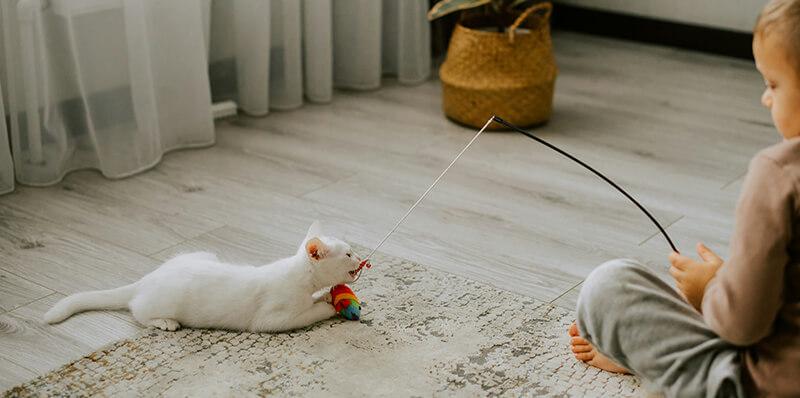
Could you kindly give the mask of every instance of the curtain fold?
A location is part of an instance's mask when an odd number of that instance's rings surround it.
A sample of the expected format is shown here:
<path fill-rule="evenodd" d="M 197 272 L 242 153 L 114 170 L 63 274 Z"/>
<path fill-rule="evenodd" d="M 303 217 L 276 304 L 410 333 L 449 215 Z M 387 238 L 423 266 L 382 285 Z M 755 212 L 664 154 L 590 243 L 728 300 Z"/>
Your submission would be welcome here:
<path fill-rule="evenodd" d="M 305 96 L 309 101 L 319 103 L 326 103 L 331 101 L 333 96 L 333 41 L 332 32 L 333 28 L 332 5 L 332 0 L 303 0 L 303 36 L 304 82 Z"/>
<path fill-rule="evenodd" d="M 7 119 L 8 109 L 7 101 L 3 100 L 8 97 L 7 88 L 8 86 L 7 81 L 5 61 L 5 31 L 8 28 L 2 24 L 2 15 L 0 15 L 0 195 L 13 191 L 15 184 L 14 178 L 13 163 L 11 155 L 11 150 L 8 139 Z M 0 12 L 1 14 L 4 6 L 0 3 Z"/>
<path fill-rule="evenodd" d="M 0 79 L 0 195 L 13 191 L 14 187 L 14 174 L 13 163 L 11 155 L 6 124 L 5 107 L 3 98 L 2 79 Z"/>
<path fill-rule="evenodd" d="M 211 16 L 211 33 L 209 57 L 212 92 L 215 100 L 234 99 L 243 111 L 252 115 L 267 115 L 271 109 L 284 110 L 300 107 L 305 100 L 323 103 L 332 101 L 334 87 L 367 90 L 380 88 L 382 75 L 393 74 L 403 84 L 418 84 L 429 77 L 431 67 L 430 44 L 430 28 L 427 18 L 428 0 L 233 0 L 213 0 Z"/>
<path fill-rule="evenodd" d="M 388 73 L 397 75 L 399 81 L 404 84 L 420 84 L 430 76 L 431 68 L 431 35 L 430 24 L 427 18 L 428 6 L 427 1 L 417 1 L 401 2 L 384 0 L 383 47 L 396 50 L 384 51 L 382 62 L 384 74 Z"/>
<path fill-rule="evenodd" d="M 333 33 L 334 43 L 334 84 L 339 87 L 355 89 L 373 89 L 379 87 L 382 72 L 381 65 L 382 38 L 381 25 L 383 2 L 372 0 L 336 0 L 334 4 L 333 15 L 334 29 Z"/>
<path fill-rule="evenodd" d="M 418 84 L 430 76 L 430 29 L 426 18 L 427 0 L 0 0 L 0 115 L 5 123 L 0 123 L 0 194 L 12 190 L 15 182 L 39 187 L 56 183 L 72 170 L 95 168 L 108 178 L 122 178 L 157 165 L 165 151 L 214 144 L 212 100 L 233 100 L 249 115 L 267 115 L 271 109 L 285 110 L 298 108 L 306 101 L 326 103 L 334 98 L 334 88 L 378 89 L 383 75 L 394 74 L 402 84 Z"/>

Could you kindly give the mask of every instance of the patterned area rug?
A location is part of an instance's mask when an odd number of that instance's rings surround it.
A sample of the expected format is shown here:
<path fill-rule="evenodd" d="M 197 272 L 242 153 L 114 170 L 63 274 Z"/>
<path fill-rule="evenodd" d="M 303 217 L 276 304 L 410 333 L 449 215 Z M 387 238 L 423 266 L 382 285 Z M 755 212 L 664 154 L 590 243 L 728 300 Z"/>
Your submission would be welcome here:
<path fill-rule="evenodd" d="M 257 334 L 210 330 L 182 330 L 175 332 L 144 330 L 136 337 L 118 342 L 4 393 L 5 397 L 62 395 L 73 396 L 255 396 L 276 394 L 282 396 L 480 396 L 605 397 L 646 396 L 636 378 L 601 372 L 575 360 L 570 351 L 566 331 L 575 315 L 570 311 L 448 274 L 430 270 L 404 260 L 378 254 L 372 261 L 374 266 L 352 287 L 362 302 L 362 319 L 359 323 L 338 317 L 291 333 Z"/>

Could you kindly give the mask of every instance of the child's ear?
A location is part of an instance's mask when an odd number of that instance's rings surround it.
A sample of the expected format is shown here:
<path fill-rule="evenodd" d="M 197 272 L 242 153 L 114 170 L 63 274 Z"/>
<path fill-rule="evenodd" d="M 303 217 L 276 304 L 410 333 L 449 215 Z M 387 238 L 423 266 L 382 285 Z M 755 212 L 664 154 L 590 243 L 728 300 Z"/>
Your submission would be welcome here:
<path fill-rule="evenodd" d="M 329 247 L 324 244 L 321 240 L 315 237 L 309 240 L 306 244 L 306 252 L 309 258 L 316 260 L 320 260 L 326 257 L 329 251 Z"/>
<path fill-rule="evenodd" d="M 321 224 L 319 220 L 315 220 L 310 227 L 307 233 L 307 235 L 305 239 L 316 238 L 323 236 L 323 233 Z"/>

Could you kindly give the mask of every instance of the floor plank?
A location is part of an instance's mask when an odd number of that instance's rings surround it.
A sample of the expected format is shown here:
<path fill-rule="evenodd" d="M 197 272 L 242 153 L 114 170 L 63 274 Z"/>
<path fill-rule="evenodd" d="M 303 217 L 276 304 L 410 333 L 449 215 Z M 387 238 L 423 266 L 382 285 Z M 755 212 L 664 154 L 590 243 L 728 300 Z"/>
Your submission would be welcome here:
<path fill-rule="evenodd" d="M 153 257 L 165 261 L 178 254 L 199 251 L 208 251 L 216 254 L 221 261 L 235 264 L 256 265 L 264 265 L 295 254 L 303 237 L 298 238 L 297 245 L 292 245 L 282 242 L 275 241 L 267 237 L 233 227 L 224 227 L 202 235 L 154 255 Z"/>
<path fill-rule="evenodd" d="M 37 374 L 34 372 L 26 369 L 6 359 L 0 359 L 0 391 L 4 391 L 19 385 L 30 379 L 34 378 Z"/>
<path fill-rule="evenodd" d="M 103 189 L 103 186 L 112 185 L 112 181 L 104 181 L 96 185 L 91 182 L 101 179 L 98 173 L 86 171 L 73 174 L 75 178 L 69 178 L 57 186 L 46 188 L 33 188 L 21 187 L 11 194 L 3 198 L 4 206 L 25 210 L 47 219 L 57 224 L 129 249 L 145 255 L 160 250 L 222 225 L 218 222 L 200 217 L 189 217 L 181 213 L 165 212 L 159 209 L 142 210 L 141 206 L 131 202 L 126 196 L 116 195 L 116 191 Z M 136 195 L 146 198 L 150 192 L 140 192 Z"/>
<path fill-rule="evenodd" d="M 9 207 L 0 207 L 0 217 L 3 221 L 0 227 L 0 270 L 12 273 L 53 291 L 68 294 L 86 290 L 105 289 L 133 282 L 157 266 L 156 261 L 125 249 L 82 234 Z"/>
<path fill-rule="evenodd" d="M 53 291 L 47 288 L 1 269 L 0 270 L 0 312 L 6 312 L 39 299 L 53 293 Z"/>
<path fill-rule="evenodd" d="M 41 320 L 44 313 L 56 303 L 63 295 L 55 294 L 0 316 L 0 359 L 12 360 L 37 373 L 42 373 L 74 360 L 116 340 L 127 337 L 139 330 L 136 326 L 106 312 L 89 312 L 76 315 L 57 325 L 44 325 Z"/>

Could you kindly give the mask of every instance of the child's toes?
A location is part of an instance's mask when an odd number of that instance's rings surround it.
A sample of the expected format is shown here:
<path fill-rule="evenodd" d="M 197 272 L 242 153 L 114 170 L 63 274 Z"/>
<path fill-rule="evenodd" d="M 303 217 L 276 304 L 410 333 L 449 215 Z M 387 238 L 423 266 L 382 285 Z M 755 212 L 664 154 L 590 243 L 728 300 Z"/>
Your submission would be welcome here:
<path fill-rule="evenodd" d="M 587 352 L 577 353 L 575 355 L 576 359 L 583 361 L 588 361 L 593 359 L 595 354 L 591 351 Z"/>

